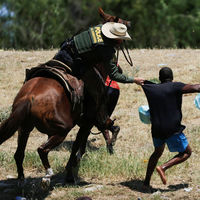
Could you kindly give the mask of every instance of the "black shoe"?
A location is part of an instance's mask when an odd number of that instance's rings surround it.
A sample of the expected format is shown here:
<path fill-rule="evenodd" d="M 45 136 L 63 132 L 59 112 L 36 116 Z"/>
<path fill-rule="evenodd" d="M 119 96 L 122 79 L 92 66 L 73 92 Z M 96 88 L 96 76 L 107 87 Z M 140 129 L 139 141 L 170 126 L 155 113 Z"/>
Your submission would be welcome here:
<path fill-rule="evenodd" d="M 110 130 L 111 130 L 112 134 L 112 137 L 111 142 L 112 146 L 114 146 L 116 142 L 118 134 L 120 130 L 120 127 L 118 126 L 112 126 Z"/>

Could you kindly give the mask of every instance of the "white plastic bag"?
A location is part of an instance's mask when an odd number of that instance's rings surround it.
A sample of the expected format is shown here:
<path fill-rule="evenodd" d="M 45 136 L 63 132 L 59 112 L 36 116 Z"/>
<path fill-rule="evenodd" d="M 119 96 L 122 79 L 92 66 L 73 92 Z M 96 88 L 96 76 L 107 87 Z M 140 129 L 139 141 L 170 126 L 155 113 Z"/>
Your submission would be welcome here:
<path fill-rule="evenodd" d="M 140 120 L 145 124 L 150 124 L 151 123 L 150 118 L 149 106 L 147 105 L 143 105 L 138 108 L 138 109 Z"/>
<path fill-rule="evenodd" d="M 195 98 L 194 102 L 196 107 L 199 109 L 200 109 L 200 92 Z"/>

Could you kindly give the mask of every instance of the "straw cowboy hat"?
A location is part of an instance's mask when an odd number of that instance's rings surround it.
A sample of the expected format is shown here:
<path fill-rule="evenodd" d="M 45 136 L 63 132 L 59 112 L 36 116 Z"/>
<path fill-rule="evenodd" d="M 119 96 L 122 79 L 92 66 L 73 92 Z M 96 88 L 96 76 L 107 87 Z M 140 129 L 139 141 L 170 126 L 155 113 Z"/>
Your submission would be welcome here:
<path fill-rule="evenodd" d="M 124 24 L 112 22 L 109 22 L 105 23 L 102 27 L 102 33 L 108 38 L 112 39 L 116 39 L 131 40 L 131 38 L 127 31 L 127 27 Z"/>

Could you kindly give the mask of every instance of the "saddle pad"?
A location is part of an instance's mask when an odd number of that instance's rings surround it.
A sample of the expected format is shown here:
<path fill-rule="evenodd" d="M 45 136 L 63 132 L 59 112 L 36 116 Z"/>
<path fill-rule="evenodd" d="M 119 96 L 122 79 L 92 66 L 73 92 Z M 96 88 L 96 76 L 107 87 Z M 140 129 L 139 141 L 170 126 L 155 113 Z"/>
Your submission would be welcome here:
<path fill-rule="evenodd" d="M 72 70 L 70 68 L 66 68 L 66 66 L 62 67 L 62 63 L 61 65 L 57 64 L 58 62 L 51 62 L 53 61 L 42 64 L 39 65 L 39 66 L 31 68 L 32 69 L 26 69 L 26 77 L 24 82 L 26 82 L 31 79 L 37 77 L 41 77 L 52 78 L 58 81 L 63 87 L 67 95 L 70 95 L 70 99 L 72 104 L 73 104 L 73 111 L 78 104 L 82 104 L 84 84 L 82 80 L 79 80 L 75 77 L 69 73 Z M 58 65 L 53 66 L 53 63 Z M 50 62 L 50 66 L 48 65 Z"/>

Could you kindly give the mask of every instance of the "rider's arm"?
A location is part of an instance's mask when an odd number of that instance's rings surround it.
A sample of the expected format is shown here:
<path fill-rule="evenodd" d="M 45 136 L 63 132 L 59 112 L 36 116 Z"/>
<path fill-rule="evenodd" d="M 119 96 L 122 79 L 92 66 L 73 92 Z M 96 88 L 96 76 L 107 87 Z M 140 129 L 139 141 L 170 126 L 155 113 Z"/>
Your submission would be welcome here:
<path fill-rule="evenodd" d="M 111 80 L 113 80 L 122 83 L 135 83 L 142 86 L 144 79 L 140 78 L 135 78 L 124 75 L 126 74 L 121 73 L 118 67 L 114 61 L 113 63 L 113 59 L 115 55 L 115 51 L 114 48 L 110 48 L 109 46 L 100 46 L 95 50 L 99 50 L 98 51 L 97 55 L 101 55 L 102 62 L 104 63 L 104 67 Z"/>
<path fill-rule="evenodd" d="M 134 82 L 134 78 L 133 77 L 129 77 L 125 75 L 124 74 L 119 72 L 118 68 L 115 63 L 113 63 L 112 61 L 104 64 L 106 65 L 105 67 L 107 70 L 108 74 L 110 78 L 111 79 L 118 82 L 123 83 L 132 83 Z"/>

